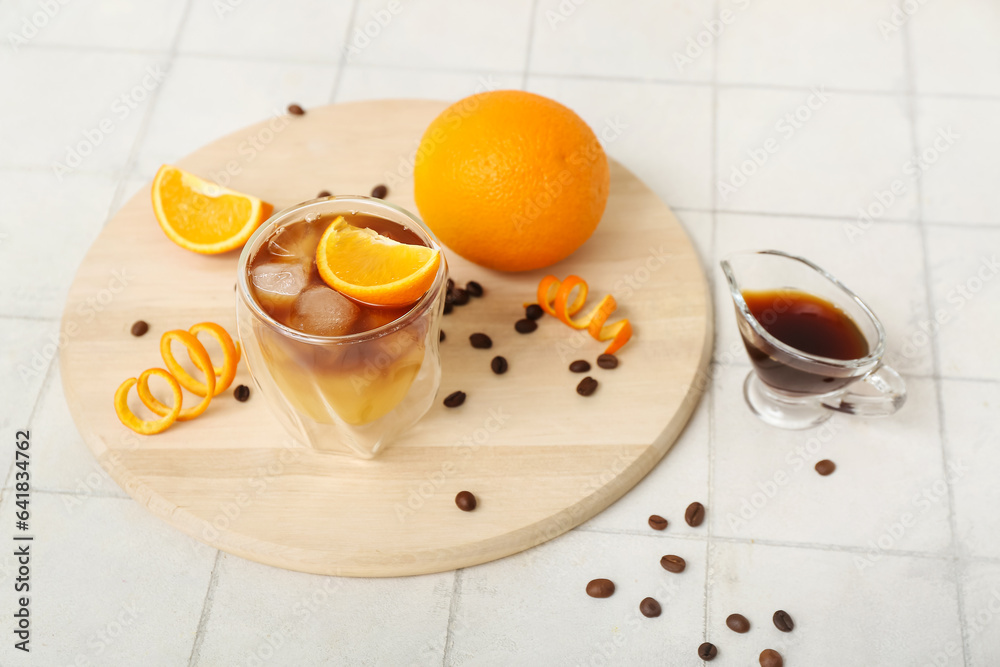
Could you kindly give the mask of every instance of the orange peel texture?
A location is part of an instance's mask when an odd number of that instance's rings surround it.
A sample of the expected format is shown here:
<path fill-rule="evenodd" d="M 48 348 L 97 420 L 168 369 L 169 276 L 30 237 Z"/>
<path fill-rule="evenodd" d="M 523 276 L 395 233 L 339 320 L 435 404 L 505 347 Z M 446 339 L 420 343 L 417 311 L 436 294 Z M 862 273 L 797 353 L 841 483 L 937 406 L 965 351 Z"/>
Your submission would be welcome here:
<path fill-rule="evenodd" d="M 139 434 L 150 435 L 161 433 L 172 425 L 178 417 L 181 411 L 183 398 L 180 386 L 175 378 L 162 368 L 151 368 L 143 372 L 138 378 L 129 378 L 120 385 L 116 391 L 114 399 L 115 411 L 122 424 Z M 141 395 L 143 391 L 148 394 L 148 380 L 151 375 L 155 375 L 164 379 L 170 387 L 173 399 L 173 406 L 167 409 L 158 420 L 144 420 L 137 417 L 128 406 L 127 399 L 129 392 L 133 385 L 137 385 Z"/>
<path fill-rule="evenodd" d="M 606 322 L 618 307 L 613 295 L 606 295 L 585 315 L 578 318 L 573 318 L 585 305 L 589 290 L 587 283 L 580 276 L 572 275 L 561 281 L 553 275 L 547 275 L 540 281 L 537 291 L 537 300 L 540 307 L 547 313 L 555 317 L 568 326 L 580 330 L 586 329 L 593 338 L 599 341 L 611 341 L 604 353 L 613 354 L 629 341 L 633 333 L 632 326 L 627 318 L 610 324 Z"/>

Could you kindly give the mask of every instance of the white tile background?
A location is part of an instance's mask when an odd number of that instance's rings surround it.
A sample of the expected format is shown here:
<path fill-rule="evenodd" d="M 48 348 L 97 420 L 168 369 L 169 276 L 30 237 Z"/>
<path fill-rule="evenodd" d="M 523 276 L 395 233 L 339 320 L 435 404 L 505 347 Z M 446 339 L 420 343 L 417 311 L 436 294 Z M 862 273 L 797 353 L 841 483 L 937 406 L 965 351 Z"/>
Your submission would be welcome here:
<path fill-rule="evenodd" d="M 888 0 L 689 0 L 606 2 L 539 0 L 398 1 L 374 0 L 243 2 L 236 0 L 42 2 L 19 0 L 0 7 L 0 334 L 0 421 L 7 436 L 30 426 L 37 446 L 34 513 L 46 542 L 37 559 L 32 664 L 154 665 L 313 664 L 464 665 L 695 665 L 702 640 L 719 645 L 718 665 L 749 665 L 765 646 L 779 649 L 788 665 L 1000 665 L 1000 493 L 995 472 L 1000 464 L 1000 278 L 993 269 L 1000 246 L 1000 6 L 993 0 L 899 3 Z M 393 580 L 334 579 L 281 571 L 215 552 L 152 518 L 100 472 L 68 417 L 52 341 L 73 271 L 108 217 L 165 162 L 286 106 L 383 97 L 459 98 L 484 86 L 525 88 L 565 101 L 593 125 L 620 121 L 627 129 L 606 150 L 637 173 L 676 210 L 695 240 L 714 286 L 718 329 L 714 381 L 687 430 L 662 464 L 617 504 L 566 536 L 514 557 L 452 573 Z M 890 333 L 889 359 L 909 380 L 910 400 L 899 416 L 881 421 L 832 420 L 833 432 L 777 432 L 754 420 L 741 403 L 740 387 L 746 368 L 716 264 L 727 252 L 765 245 L 804 253 L 833 270 L 873 304 Z M 771 136 L 780 147 L 732 194 L 717 187 Z M 69 175 L 53 170 L 107 117 L 114 127 Z M 906 190 L 858 234 L 858 216 L 897 178 Z M 0 618 L 11 618 L 13 562 L 0 555 Z M 593 577 L 615 578 L 619 593 L 607 600 L 591 600 L 582 590 Z M 13 479 L 8 472 L 0 503 L 0 539 L 9 539 Z M 683 524 L 683 507 L 696 498 L 708 506 L 708 521 L 697 530 Z M 670 577 L 656 563 L 663 553 L 683 554 L 689 568 Z M 650 594 L 665 604 L 660 619 L 638 617 L 637 602 Z M 783 636 L 769 622 L 778 607 L 795 616 L 796 632 Z M 723 623 L 736 610 L 751 619 L 751 633 L 736 636 Z M 27 664 L 3 633 L 0 664 Z M 821 479 L 811 465 L 826 456 L 838 462 L 837 473 Z M 644 523 L 651 512 L 669 517 L 669 530 L 655 534 Z M 166 72 L 162 83 L 134 92 L 157 66 Z M 922 325 L 937 311 L 949 320 L 929 336 Z M 2 447 L 0 475 L 11 470 L 10 447 Z M 801 108 L 818 89 L 826 98 L 816 109 Z M 957 138 L 944 148 L 934 142 L 943 130 Z M 123 95 L 135 97 L 126 114 L 116 102 Z"/>

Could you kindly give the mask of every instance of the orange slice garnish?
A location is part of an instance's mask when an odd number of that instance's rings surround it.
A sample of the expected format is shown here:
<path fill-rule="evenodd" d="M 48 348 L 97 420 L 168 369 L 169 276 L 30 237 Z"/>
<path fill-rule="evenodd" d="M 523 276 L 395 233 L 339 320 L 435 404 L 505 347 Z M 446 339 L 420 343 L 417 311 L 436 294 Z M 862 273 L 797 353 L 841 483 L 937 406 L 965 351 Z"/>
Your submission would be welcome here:
<path fill-rule="evenodd" d="M 221 253 L 241 247 L 262 222 L 270 216 L 273 206 L 255 197 L 230 190 L 169 165 L 163 165 L 156 174 L 151 189 L 153 210 L 164 233 L 179 246 L 198 253 L 209 254 Z"/>
<path fill-rule="evenodd" d="M 160 433 L 172 425 L 180 415 L 182 404 L 182 394 L 180 385 L 166 370 L 159 368 L 151 368 L 143 372 L 138 379 L 130 378 L 122 383 L 116 391 L 114 399 L 115 411 L 122 424 L 136 432 L 145 435 L 151 435 Z M 139 392 L 149 394 L 148 379 L 150 375 L 155 375 L 164 379 L 170 387 L 173 399 L 173 406 L 169 408 L 164 407 L 166 411 L 156 420 L 143 420 L 137 417 L 128 406 L 127 401 L 128 394 L 132 386 L 138 384 Z"/>
<path fill-rule="evenodd" d="M 547 313 L 556 317 L 565 324 L 575 329 L 587 329 L 589 334 L 598 341 L 612 340 L 605 350 L 605 354 L 612 354 L 621 348 L 632 336 L 632 326 L 627 318 L 608 325 L 607 320 L 617 308 L 617 304 L 613 296 L 607 295 L 585 315 L 579 318 L 573 318 L 583 307 L 588 295 L 588 285 L 582 278 L 572 275 L 561 281 L 553 275 L 547 275 L 540 282 L 536 294 L 539 306 Z M 575 291 L 575 298 L 570 299 Z"/>
<path fill-rule="evenodd" d="M 181 409 L 177 417 L 177 421 L 186 421 L 201 415 L 207 408 L 214 394 L 216 385 L 216 377 L 210 357 L 201 342 L 191 333 L 181 330 L 172 330 L 164 333 L 160 342 L 160 352 L 175 381 L 194 393 L 193 386 L 201 385 L 205 390 L 202 400 L 198 405 Z M 180 365 L 173 356 L 170 346 L 175 339 L 187 348 L 189 356 L 197 367 L 204 374 L 206 381 L 203 385 L 190 376 Z M 171 410 L 159 401 L 146 389 L 140 384 L 138 388 L 139 397 L 146 406 L 155 413 L 162 416 Z"/>
<path fill-rule="evenodd" d="M 325 283 L 342 294 L 368 304 L 391 306 L 403 306 L 415 302 L 432 286 L 441 261 L 440 251 L 425 246 L 404 244 L 380 235 L 373 230 L 351 226 L 339 216 L 325 231 L 318 245 L 316 258 L 318 271 Z"/>

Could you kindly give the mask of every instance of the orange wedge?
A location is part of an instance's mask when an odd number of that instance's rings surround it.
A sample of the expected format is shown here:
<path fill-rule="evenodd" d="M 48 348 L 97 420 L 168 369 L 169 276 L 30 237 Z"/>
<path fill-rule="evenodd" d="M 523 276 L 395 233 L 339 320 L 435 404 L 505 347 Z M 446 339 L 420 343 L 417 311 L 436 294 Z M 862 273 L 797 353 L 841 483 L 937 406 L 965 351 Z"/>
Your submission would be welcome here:
<path fill-rule="evenodd" d="M 217 254 L 241 247 L 261 223 L 270 216 L 273 206 L 255 197 L 230 190 L 169 165 L 163 165 L 156 174 L 151 190 L 154 213 L 165 234 L 178 245 L 192 251 L 205 254 Z"/>
<path fill-rule="evenodd" d="M 342 294 L 368 304 L 390 306 L 403 306 L 415 302 L 432 286 L 441 261 L 440 252 L 429 247 L 399 243 L 381 235 L 371 229 L 355 227 L 347 223 L 343 217 L 338 217 L 325 231 L 318 245 L 316 258 L 319 274 L 328 285 Z"/>

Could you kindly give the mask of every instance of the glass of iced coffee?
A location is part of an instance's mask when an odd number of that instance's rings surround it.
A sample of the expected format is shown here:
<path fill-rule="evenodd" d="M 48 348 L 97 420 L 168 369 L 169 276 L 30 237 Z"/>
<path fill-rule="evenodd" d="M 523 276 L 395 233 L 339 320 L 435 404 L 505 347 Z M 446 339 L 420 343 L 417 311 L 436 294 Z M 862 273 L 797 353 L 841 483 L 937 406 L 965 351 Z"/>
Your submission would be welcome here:
<path fill-rule="evenodd" d="M 317 248 L 330 225 L 359 229 L 379 243 L 419 246 L 442 252 L 435 238 L 413 214 L 379 199 L 345 196 L 314 200 L 281 211 L 261 226 L 246 244 L 240 258 L 237 282 L 237 314 L 239 334 L 248 367 L 255 383 L 286 429 L 297 439 L 317 450 L 372 458 L 395 437 L 418 421 L 433 403 L 440 381 L 439 336 L 447 273 L 443 254 L 426 291 L 412 295 L 412 303 L 377 305 L 347 296 L 329 285 L 316 265 Z"/>

